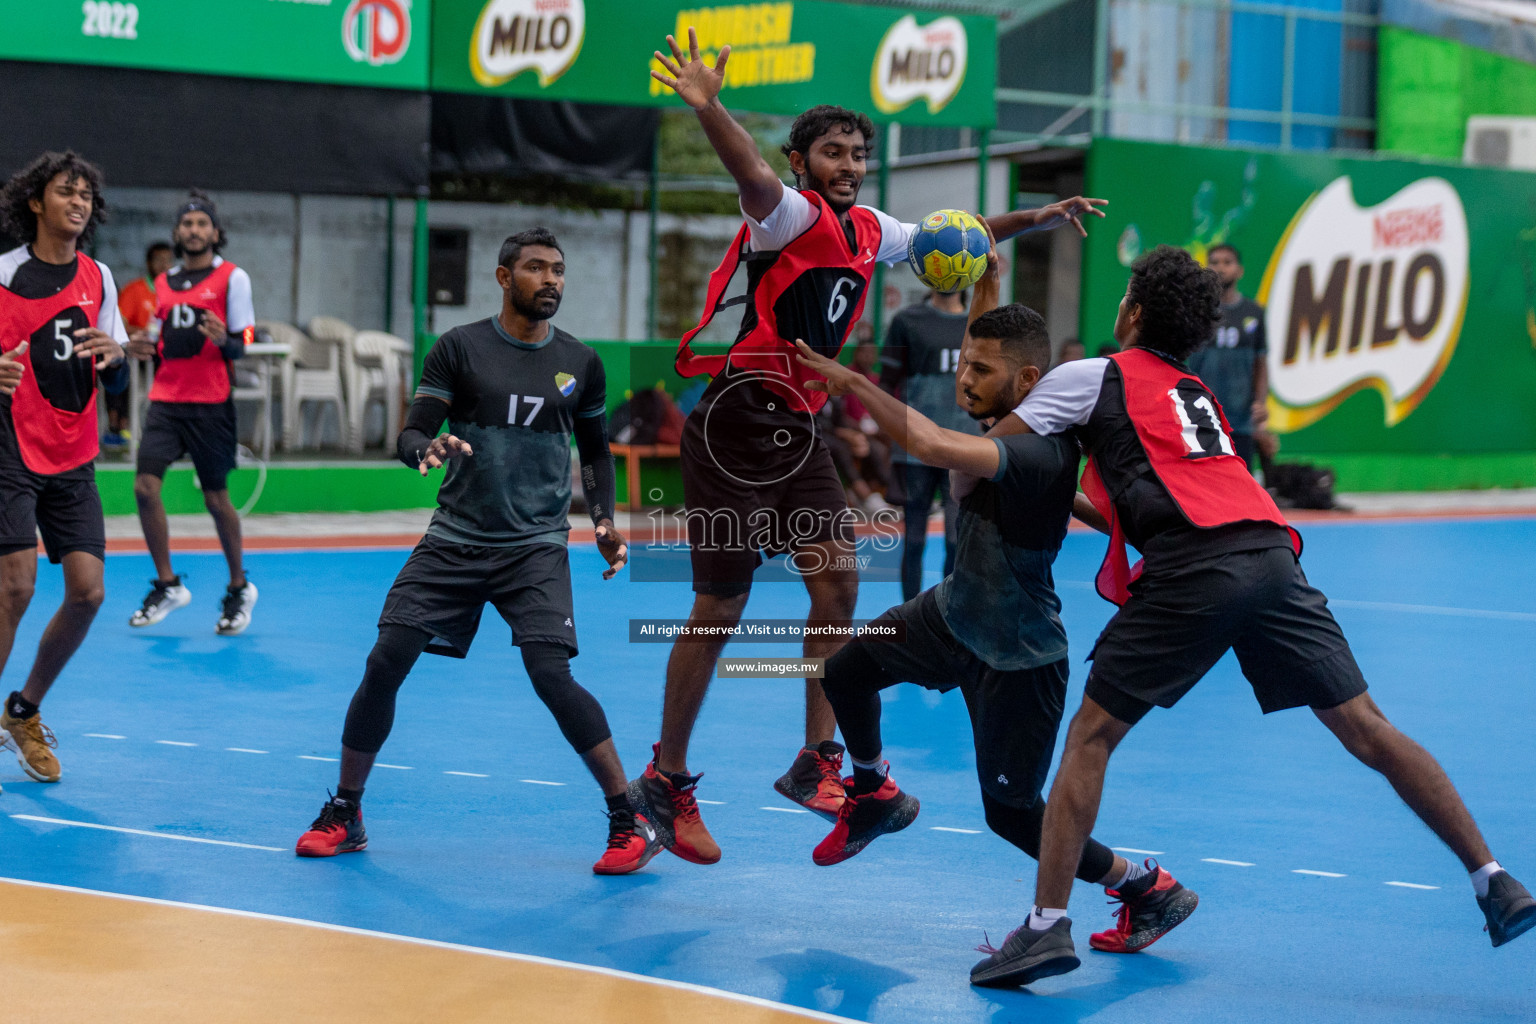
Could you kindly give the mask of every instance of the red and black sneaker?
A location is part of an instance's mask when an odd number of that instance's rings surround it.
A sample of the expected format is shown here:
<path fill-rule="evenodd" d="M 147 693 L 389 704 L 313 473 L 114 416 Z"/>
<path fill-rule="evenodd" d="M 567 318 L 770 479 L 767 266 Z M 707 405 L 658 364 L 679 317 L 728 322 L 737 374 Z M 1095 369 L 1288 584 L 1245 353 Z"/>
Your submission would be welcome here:
<path fill-rule="evenodd" d="M 627 809 L 606 812 L 609 820 L 609 831 L 607 848 L 600 860 L 593 865 L 594 873 L 602 875 L 617 875 L 631 873 L 644 867 L 662 848 L 660 841 L 655 830 L 643 815 L 638 815 Z"/>
<path fill-rule="evenodd" d="M 1118 953 L 1136 953 L 1148 947 L 1187 918 L 1197 907 L 1199 899 L 1196 893 L 1184 887 L 1154 861 L 1148 858 L 1144 863 L 1149 872 L 1118 890 L 1105 890 L 1107 895 L 1120 904 L 1117 925 L 1114 929 L 1090 935 L 1090 945 L 1095 950 Z"/>
<path fill-rule="evenodd" d="M 719 861 L 721 854 L 719 847 L 702 821 L 693 791 L 702 776 L 657 772 L 654 758 L 659 755 L 659 743 L 653 745 L 653 758 L 641 776 L 629 783 L 628 792 L 630 803 L 635 812 L 644 816 L 654 829 L 661 844 L 680 858 L 698 864 L 712 864 Z"/>
<path fill-rule="evenodd" d="M 360 805 L 337 797 L 331 797 L 323 807 L 321 813 L 297 842 L 295 852 L 301 857 L 329 857 L 340 853 L 357 852 L 366 848 L 367 842 Z"/>
<path fill-rule="evenodd" d="M 844 754 L 844 747 L 834 741 L 824 741 L 816 747 L 806 747 L 802 749 L 788 771 L 774 783 L 775 790 L 792 802 L 818 814 L 830 821 L 836 822 L 844 800 L 844 789 L 840 775 Z"/>
<path fill-rule="evenodd" d="M 852 777 L 844 781 L 845 797 L 833 829 L 813 850 L 813 860 L 817 865 L 827 866 L 847 860 L 857 854 L 878 836 L 899 831 L 909 826 L 919 813 L 920 804 L 917 799 L 901 791 L 887 775 L 879 789 L 863 794 L 855 794 Z"/>

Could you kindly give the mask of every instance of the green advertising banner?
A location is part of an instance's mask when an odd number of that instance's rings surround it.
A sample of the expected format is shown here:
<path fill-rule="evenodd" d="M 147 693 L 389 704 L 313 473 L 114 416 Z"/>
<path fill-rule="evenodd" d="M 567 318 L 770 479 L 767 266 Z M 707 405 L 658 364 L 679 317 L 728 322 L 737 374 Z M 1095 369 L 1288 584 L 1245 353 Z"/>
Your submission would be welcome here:
<path fill-rule="evenodd" d="M 805 0 L 702 6 L 663 0 L 468 0 L 440 2 L 434 8 L 432 89 L 438 90 L 644 106 L 679 105 L 675 95 L 649 77 L 655 50 L 666 51 L 665 36 L 672 33 L 685 45 L 689 25 L 697 29 L 701 51 L 711 64 L 722 45 L 731 45 L 722 102 L 733 108 L 791 115 L 819 103 L 835 103 L 863 110 L 876 119 L 915 124 L 990 126 L 995 116 L 996 39 L 994 22 L 987 18 Z"/>
<path fill-rule="evenodd" d="M 1285 453 L 1424 456 L 1536 452 L 1536 174 L 1419 162 L 1227 150 L 1095 139 L 1089 157 L 1087 194 L 1108 198 L 1107 219 L 1091 226 L 1083 261 L 1081 335 L 1089 351 L 1109 339 L 1133 258 L 1161 243 L 1185 247 L 1203 261 L 1209 247 L 1225 241 L 1240 250 L 1246 274 L 1238 288 L 1266 306 L 1271 428 L 1281 434 Z"/>
<path fill-rule="evenodd" d="M 0 59 L 132 67 L 168 71 L 355 85 L 425 89 L 429 78 L 431 0 L 216 0 L 135 0 L 131 2 L 36 0 L 0 0 Z"/>

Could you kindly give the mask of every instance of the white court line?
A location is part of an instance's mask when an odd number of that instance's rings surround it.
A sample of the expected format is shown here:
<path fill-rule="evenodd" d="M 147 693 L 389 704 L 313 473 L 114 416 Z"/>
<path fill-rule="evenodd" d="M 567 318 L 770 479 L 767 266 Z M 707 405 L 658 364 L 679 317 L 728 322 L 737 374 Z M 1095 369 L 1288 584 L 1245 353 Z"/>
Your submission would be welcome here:
<path fill-rule="evenodd" d="M 1469 617 L 1524 622 L 1536 622 L 1536 613 L 1397 603 L 1329 598 L 1330 605 L 1363 609 L 1463 617 Z"/>
<path fill-rule="evenodd" d="M 83 735 L 89 738 L 99 738 L 117 740 L 125 740 L 126 736 L 112 734 L 88 733 Z"/>
<path fill-rule="evenodd" d="M 110 831 L 135 835 L 205 844 L 273 852 L 286 852 L 281 848 L 211 839 L 92 823 L 22 814 L 12 814 L 11 818 L 18 820 Z"/>
<path fill-rule="evenodd" d="M 810 813 L 809 811 L 799 808 L 790 808 L 771 806 L 762 806 L 761 810 L 780 813 L 792 813 L 799 814 Z"/>
<path fill-rule="evenodd" d="M 231 752 L 239 752 L 257 754 L 266 754 L 270 753 L 269 751 L 250 748 L 232 748 L 225 748 L 226 751 Z"/>
<path fill-rule="evenodd" d="M 1202 858 L 1203 862 L 1223 865 L 1245 867 L 1251 867 L 1256 865 L 1250 862 L 1246 862 L 1216 858 Z"/>
<path fill-rule="evenodd" d="M 976 834 L 981 834 L 980 830 L 975 830 L 941 826 L 933 826 L 930 830 L 954 833 L 975 835 Z"/>
<path fill-rule="evenodd" d="M 168 740 L 161 739 L 154 742 L 161 745 L 167 745 L 181 747 L 196 747 L 198 744 L 192 742 Z"/>
<path fill-rule="evenodd" d="M 387 768 L 401 770 L 414 770 L 413 766 L 405 766 L 376 762 L 374 767 L 381 768 Z"/>
<path fill-rule="evenodd" d="M 529 784 L 548 786 L 565 786 L 565 783 L 532 779 L 521 779 L 517 781 Z"/>
<path fill-rule="evenodd" d="M 1420 890 L 1437 890 L 1441 887 L 1430 885 L 1397 881 L 1388 881 L 1384 883 L 1385 885 Z"/>
<path fill-rule="evenodd" d="M 1323 871 L 1307 869 L 1293 869 L 1293 873 L 1305 875 L 1329 878 L 1340 878 L 1347 877 L 1345 874 Z"/>
<path fill-rule="evenodd" d="M 1122 847 L 1113 847 L 1112 849 L 1118 852 L 1138 854 L 1148 856 L 1164 856 L 1163 851 L 1155 851 L 1142 849 Z"/>
<path fill-rule="evenodd" d="M 83 888 L 0 876 L 0 882 L 37 888 L 256 920 L 262 920 L 320 930 L 467 953 L 532 964 L 555 967 L 645 984 L 661 988 L 699 993 L 741 1004 L 771 1009 L 781 1013 L 834 1024 L 858 1024 L 851 1019 L 691 983 L 655 978 L 608 968 L 504 951 L 268 914 Z"/>
<path fill-rule="evenodd" d="M 707 800 L 699 798 L 696 798 L 696 803 L 708 805 L 712 805 L 723 806 L 727 802 L 714 800 Z"/>
<path fill-rule="evenodd" d="M 444 774 L 467 777 L 480 778 L 488 778 L 489 776 L 484 774 L 459 771 L 445 771 Z"/>
<path fill-rule="evenodd" d="M 298 759 L 303 759 L 315 761 L 328 762 L 338 762 L 340 759 L 334 758 L 310 755 L 297 755 Z"/>

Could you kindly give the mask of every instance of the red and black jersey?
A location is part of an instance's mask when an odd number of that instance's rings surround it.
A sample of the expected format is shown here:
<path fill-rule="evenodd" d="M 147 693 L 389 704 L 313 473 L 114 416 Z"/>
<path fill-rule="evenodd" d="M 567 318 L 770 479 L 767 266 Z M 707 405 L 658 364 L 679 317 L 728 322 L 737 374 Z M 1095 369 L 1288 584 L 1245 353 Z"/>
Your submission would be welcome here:
<path fill-rule="evenodd" d="M 176 270 L 160 274 L 155 283 L 156 319 L 161 325 L 157 354 L 161 360 L 149 396 L 152 401 L 206 404 L 221 403 L 229 399 L 231 390 L 230 362 L 219 345 L 209 339 L 201 330 L 206 314 L 211 312 L 228 325 L 230 277 L 239 269 L 228 260 L 219 262 L 207 275 L 197 279 Z"/>
<path fill-rule="evenodd" d="M 78 255 L 73 278 L 65 287 L 46 297 L 26 298 L 7 287 L 0 286 L 0 351 L 10 351 L 26 340 L 30 347 L 19 359 L 25 368 L 20 384 L 9 400 L 9 413 L 22 461 L 34 474 L 56 475 L 89 463 L 99 452 L 96 401 L 97 377 L 93 360 L 79 357 L 74 350 L 75 330 L 97 326 L 106 300 L 102 269 L 92 258 Z"/>
<path fill-rule="evenodd" d="M 839 354 L 854 324 L 860 320 L 881 245 L 881 226 L 873 211 L 855 206 L 850 212 L 854 232 L 851 241 L 839 218 L 814 191 L 801 192 L 820 212 L 811 227 L 777 252 L 749 252 L 749 227 L 744 225 L 709 281 L 704 317 L 680 341 L 675 367 L 684 377 L 708 373 L 718 377 L 727 368 L 752 375 L 777 394 L 789 399 L 794 410 L 814 413 L 826 402 L 827 394 L 804 390 L 804 382 L 821 377 L 795 361 L 794 340 L 801 339 L 819 353 L 834 359 Z M 726 356 L 698 356 L 689 343 L 726 306 L 721 302 L 742 262 L 748 264 L 746 311 L 736 340 Z"/>
<path fill-rule="evenodd" d="M 1227 419 L 1208 387 L 1185 368 L 1150 351 L 1134 348 L 1109 357 L 1117 373 L 1104 377 L 1108 385 L 1112 375 L 1120 385 L 1125 412 L 1151 473 L 1187 524 L 1201 530 L 1244 524 L 1270 524 L 1288 529 L 1293 551 L 1301 553 L 1301 536 L 1288 525 L 1270 495 L 1251 476 L 1243 460 L 1234 455 Z M 1141 571 L 1128 565 L 1125 528 L 1117 507 L 1127 504 L 1138 473 L 1104 467 L 1103 462 L 1127 462 L 1091 444 L 1089 464 L 1081 483 L 1084 493 L 1112 526 L 1110 545 L 1096 580 L 1099 594 L 1119 605 L 1129 598 L 1128 586 Z"/>

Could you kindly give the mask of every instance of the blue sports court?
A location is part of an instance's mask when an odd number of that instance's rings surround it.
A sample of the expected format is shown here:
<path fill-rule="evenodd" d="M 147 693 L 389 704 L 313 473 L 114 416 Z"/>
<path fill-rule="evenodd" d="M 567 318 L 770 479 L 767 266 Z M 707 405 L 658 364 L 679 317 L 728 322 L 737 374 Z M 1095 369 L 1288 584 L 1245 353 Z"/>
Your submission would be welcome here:
<path fill-rule="evenodd" d="M 1148 951 L 1130 958 L 1087 952 L 1087 934 L 1112 924 L 1099 889 L 1079 883 L 1071 911 L 1083 968 L 1020 992 L 973 989 L 965 978 L 985 933 L 995 942 L 1024 920 L 1035 864 L 984 828 L 967 719 L 958 692 L 941 697 L 906 685 L 888 693 L 884 736 L 895 779 L 924 802 L 916 824 L 836 868 L 813 867 L 809 853 L 828 826 L 771 791 L 800 741 L 800 682 L 716 681 L 690 754 L 707 821 L 725 851 L 719 865 L 699 868 L 663 852 L 640 874 L 604 879 L 590 873 L 606 833 L 596 788 L 529 687 L 503 624 L 489 611 L 468 661 L 424 657 L 401 693 L 398 722 L 368 787 L 369 850 L 328 861 L 297 860 L 291 848 L 334 783 L 342 715 L 361 672 L 383 596 L 406 550 L 252 551 L 247 564 L 263 595 L 253 628 L 237 641 L 214 637 L 208 601 L 223 572 L 217 553 L 177 556 L 198 600 L 154 629 L 130 631 L 124 622 L 150 568 L 145 555 L 110 555 L 103 614 L 48 703 L 66 777 L 58 786 L 31 783 L 7 757 L 0 765 L 0 878 L 336 925 L 567 962 L 734 993 L 841 1019 L 876 1022 L 1137 1021 L 1516 1022 L 1536 1014 L 1536 942 L 1490 949 L 1463 870 L 1378 778 L 1354 762 L 1304 710 L 1262 719 L 1230 655 L 1176 710 L 1151 714 L 1113 759 L 1097 837 L 1133 857 L 1153 856 L 1202 897 L 1195 916 Z M 1505 864 L 1518 875 L 1536 875 L 1529 783 L 1536 773 L 1529 566 L 1536 563 L 1536 518 L 1319 522 L 1304 526 L 1308 576 L 1329 595 L 1383 710 L 1441 760 Z M 658 726 L 667 645 L 626 643 L 630 616 L 684 613 L 688 584 L 603 583 L 595 548 L 572 547 L 581 652 L 573 671 L 604 703 L 629 775 L 642 770 Z M 1073 531 L 1056 565 L 1074 657 L 1071 709 L 1080 697 L 1085 655 L 1112 608 L 1090 590 L 1103 538 Z M 769 584 L 754 591 L 748 617 L 803 617 L 804 588 Z M 45 956 L 48 923 L 0 922 L 9 958 Z M 874 616 L 900 597 L 893 582 L 864 586 L 858 615 Z M 46 616 L 25 619 L 11 671 L 23 673 Z M 57 604 L 60 575 L 42 566 L 35 608 Z M 140 962 L 99 965 L 107 971 L 153 970 L 153 949 Z M 608 974 L 569 973 L 571 995 Z M 936 581 L 942 543 L 928 548 L 929 583 Z M 726 653 L 798 654 L 756 645 Z"/>

